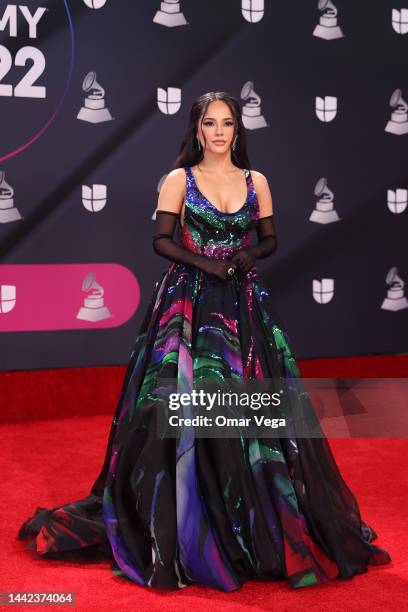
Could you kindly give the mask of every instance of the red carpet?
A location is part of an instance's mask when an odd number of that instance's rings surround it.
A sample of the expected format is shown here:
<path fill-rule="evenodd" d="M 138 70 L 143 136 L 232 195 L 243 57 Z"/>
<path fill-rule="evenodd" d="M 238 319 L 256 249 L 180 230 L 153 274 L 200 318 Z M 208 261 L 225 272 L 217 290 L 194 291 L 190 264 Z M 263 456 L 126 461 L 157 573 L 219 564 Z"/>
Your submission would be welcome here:
<path fill-rule="evenodd" d="M 285 581 L 275 583 L 247 582 L 240 591 L 228 594 L 192 585 L 176 593 L 158 594 L 111 574 L 110 562 L 87 563 L 34 559 L 23 543 L 15 540 L 16 527 L 39 505 L 48 507 L 78 499 L 86 494 L 101 465 L 111 419 L 107 415 L 22 424 L 2 425 L 0 459 L 4 474 L 1 510 L 2 554 L 0 569 L 3 591 L 72 591 L 76 593 L 78 610 L 110 609 L 137 610 L 207 610 L 309 610 L 396 610 L 406 600 L 408 569 L 406 554 L 408 526 L 407 510 L 408 470 L 408 440 L 360 440 L 345 439 L 330 441 L 338 463 L 350 487 L 357 495 L 364 518 L 373 525 L 379 535 L 378 543 L 390 552 L 394 562 L 386 566 L 370 567 L 368 573 L 356 576 L 350 581 L 338 581 L 323 586 L 309 587 L 293 591 Z"/>
<path fill-rule="evenodd" d="M 100 366 L 102 367 L 68 368 L 41 370 L 0 372 L 0 423 L 19 422 L 30 420 L 82 416 L 113 414 L 126 366 Z M 358 377 L 377 378 L 408 377 L 408 355 L 390 355 L 376 356 L 372 355 L 347 358 L 329 358 L 302 360 L 297 361 L 303 377 Z"/>
<path fill-rule="evenodd" d="M 83 611 L 121 609 L 126 610 L 197 611 L 230 610 L 236 612 L 241 610 L 308 611 L 394 610 L 405 607 L 408 573 L 407 549 L 408 545 L 408 439 L 344 439 L 330 440 L 338 464 L 348 484 L 357 497 L 363 517 L 378 533 L 377 544 L 388 550 L 393 560 L 392 564 L 369 568 L 367 573 L 356 576 L 351 581 L 334 581 L 326 585 L 293 590 L 285 580 L 273 583 L 248 581 L 239 592 L 225 593 L 197 586 L 190 586 L 180 591 L 162 594 L 140 586 L 111 574 L 111 562 L 46 560 L 37 557 L 25 548 L 26 544 L 15 539 L 18 527 L 39 506 L 51 507 L 81 498 L 87 494 L 102 464 L 113 410 L 110 405 L 110 414 L 41 421 L 5 423 L 0 427 L 2 444 L 0 450 L 3 479 L 1 511 L 2 554 L 0 562 L 1 591 L 49 592 L 74 591 L 78 602 L 75 609 Z M 16 406 L 16 399 L 3 394 L 0 399 L 4 419 L 3 407 L 9 409 L 11 403 L 20 416 L 30 406 Z M 40 401 L 25 384 L 20 396 L 40 407 Z M 302 370 L 305 376 L 334 376 L 333 371 L 324 374 Z M 74 401 L 74 410 L 88 410 L 87 406 Z M 60 392 L 57 405 L 60 413 L 65 411 Z M 88 383 L 88 399 L 97 387 Z M 10 374 L 19 377 L 22 384 L 24 377 L 23 372 Z M 49 606 L 35 606 L 39 610 L 50 610 Z M 116 398 L 113 389 L 110 396 L 112 405 Z M 51 403 L 55 401 L 52 391 L 48 397 Z M 117 373 L 116 383 L 120 383 L 121 375 Z M 45 381 L 45 373 L 37 373 Z M 46 387 L 42 393 L 46 403 Z M 386 372 L 385 376 L 401 375 Z M 80 396 L 71 386 L 74 396 Z M 46 415 L 51 411 L 44 405 Z M 350 372 L 341 372 L 345 376 L 350 376 Z M 22 610 L 28 607 L 15 606 Z"/>

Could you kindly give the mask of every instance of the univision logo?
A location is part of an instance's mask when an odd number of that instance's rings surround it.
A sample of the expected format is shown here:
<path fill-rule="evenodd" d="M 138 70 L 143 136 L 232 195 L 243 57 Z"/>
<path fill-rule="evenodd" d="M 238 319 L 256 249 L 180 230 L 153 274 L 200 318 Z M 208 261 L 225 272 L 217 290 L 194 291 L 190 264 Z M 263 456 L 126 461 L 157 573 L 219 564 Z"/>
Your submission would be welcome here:
<path fill-rule="evenodd" d="M 85 5 L 90 8 L 95 9 L 99 9 L 104 7 L 106 3 L 106 0 L 84 0 Z"/>

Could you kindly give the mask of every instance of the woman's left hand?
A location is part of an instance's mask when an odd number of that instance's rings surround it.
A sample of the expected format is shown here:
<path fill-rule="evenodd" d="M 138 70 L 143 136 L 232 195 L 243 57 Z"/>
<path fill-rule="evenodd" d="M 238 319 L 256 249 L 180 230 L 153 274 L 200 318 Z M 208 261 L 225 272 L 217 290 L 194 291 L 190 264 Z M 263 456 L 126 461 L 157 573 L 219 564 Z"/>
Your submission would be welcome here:
<path fill-rule="evenodd" d="M 249 271 L 253 266 L 256 260 L 256 258 L 250 247 L 244 247 L 232 256 L 230 260 L 237 266 L 240 272 L 245 273 Z"/>

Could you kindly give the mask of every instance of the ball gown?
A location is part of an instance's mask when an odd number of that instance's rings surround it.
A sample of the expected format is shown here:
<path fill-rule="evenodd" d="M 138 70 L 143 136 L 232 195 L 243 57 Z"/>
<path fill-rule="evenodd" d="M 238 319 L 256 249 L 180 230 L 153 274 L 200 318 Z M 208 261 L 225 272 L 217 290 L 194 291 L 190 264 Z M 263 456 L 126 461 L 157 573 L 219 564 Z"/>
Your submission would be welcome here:
<path fill-rule="evenodd" d="M 112 572 L 137 584 L 160 589 L 176 589 L 195 583 L 226 591 L 236 590 L 247 580 L 285 580 L 294 588 L 324 583 L 337 578 L 348 578 L 367 571 L 369 566 L 390 563 L 390 553 L 372 543 L 378 537 L 373 528 L 362 520 L 357 500 L 340 473 L 326 437 L 207 438 L 190 435 L 183 439 L 157 436 L 158 404 L 155 400 L 155 388 L 161 378 L 178 380 L 185 387 L 202 377 L 216 380 L 276 378 L 302 380 L 287 335 L 274 306 L 274 301 L 255 265 L 248 272 L 227 282 L 188 264 L 171 261 L 158 280 L 133 345 L 109 433 L 103 465 L 87 496 L 52 508 L 39 507 L 19 528 L 17 536 L 44 557 L 91 551 L 112 560 Z M 244 204 L 234 213 L 223 213 L 199 191 L 191 166 L 185 166 L 186 194 L 180 244 L 188 251 L 216 258 L 227 257 L 248 244 L 260 218 L 257 196 L 250 170 L 244 170 L 248 192 Z"/>

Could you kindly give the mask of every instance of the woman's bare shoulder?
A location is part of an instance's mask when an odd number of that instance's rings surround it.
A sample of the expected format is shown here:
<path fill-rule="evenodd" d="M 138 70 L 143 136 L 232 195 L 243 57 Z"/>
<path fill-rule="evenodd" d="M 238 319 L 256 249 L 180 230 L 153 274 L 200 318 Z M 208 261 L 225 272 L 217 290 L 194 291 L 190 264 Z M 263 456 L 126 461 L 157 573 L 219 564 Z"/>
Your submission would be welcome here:
<path fill-rule="evenodd" d="M 166 179 L 174 184 L 180 183 L 185 180 L 185 176 L 186 176 L 184 167 L 180 167 L 172 170 L 167 173 L 165 181 Z"/>
<path fill-rule="evenodd" d="M 255 187 L 259 186 L 260 187 L 265 186 L 263 187 L 268 186 L 268 181 L 264 174 L 263 174 L 259 171 L 252 169 L 251 168 L 251 173 Z"/>
<path fill-rule="evenodd" d="M 157 207 L 158 210 L 170 210 L 176 212 L 180 212 L 183 199 L 185 195 L 185 186 L 186 180 L 184 167 L 180 167 L 169 171 L 162 183 L 160 190 Z"/>
<path fill-rule="evenodd" d="M 260 209 L 260 217 L 267 216 L 273 213 L 273 207 L 272 196 L 267 178 L 261 172 L 251 169 L 251 173 Z"/>

